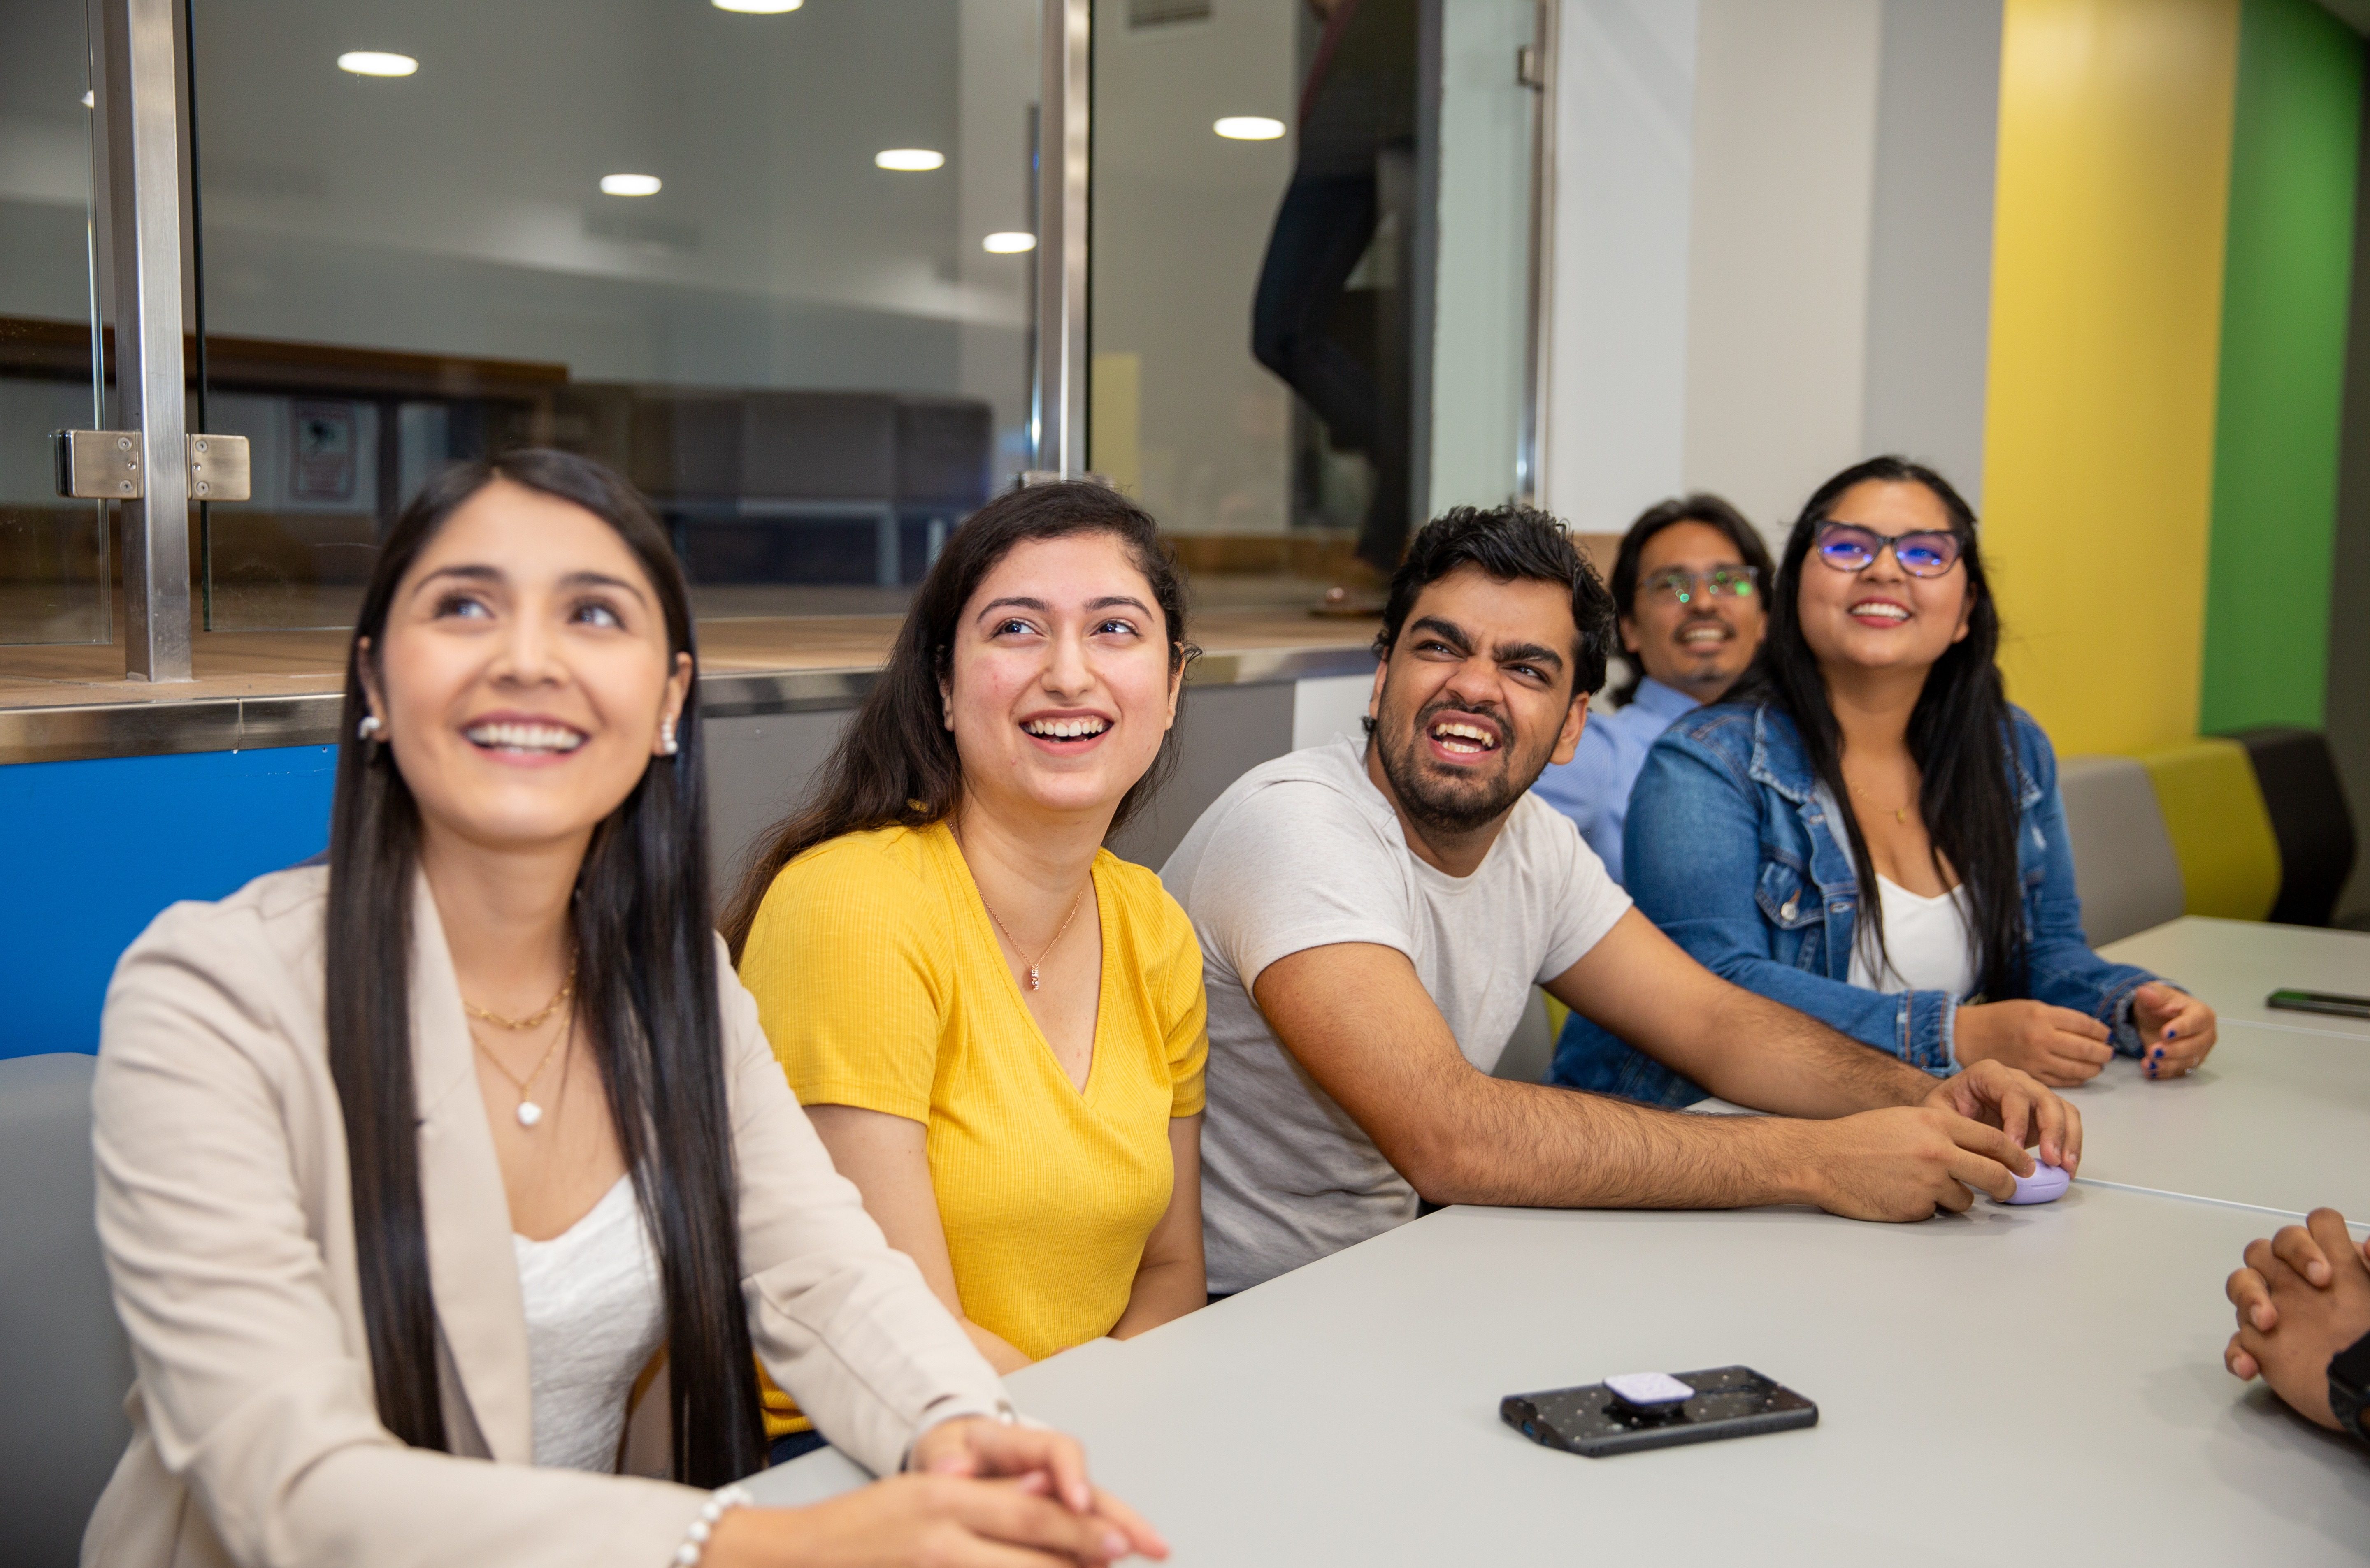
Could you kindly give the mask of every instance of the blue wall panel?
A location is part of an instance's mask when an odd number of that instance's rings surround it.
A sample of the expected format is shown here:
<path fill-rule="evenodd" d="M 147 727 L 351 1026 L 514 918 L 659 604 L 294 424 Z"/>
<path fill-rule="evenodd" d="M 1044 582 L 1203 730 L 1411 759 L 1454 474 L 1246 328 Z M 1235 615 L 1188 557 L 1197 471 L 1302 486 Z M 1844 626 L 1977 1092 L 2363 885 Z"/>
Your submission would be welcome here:
<path fill-rule="evenodd" d="M 159 911 L 177 899 L 219 899 L 256 876 L 311 857 L 325 847 L 337 750 L 328 746 L 0 766 L 0 1058 L 59 1051 L 96 1051 L 101 1002 L 118 956 Z"/>

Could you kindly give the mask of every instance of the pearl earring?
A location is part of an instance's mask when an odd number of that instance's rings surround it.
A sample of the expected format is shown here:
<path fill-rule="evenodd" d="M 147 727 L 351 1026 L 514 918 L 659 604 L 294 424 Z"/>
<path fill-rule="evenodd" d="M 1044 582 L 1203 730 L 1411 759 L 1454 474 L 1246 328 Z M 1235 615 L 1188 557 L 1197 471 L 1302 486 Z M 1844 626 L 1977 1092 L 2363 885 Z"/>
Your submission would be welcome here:
<path fill-rule="evenodd" d="M 669 756 L 678 755 L 680 750 L 675 732 L 675 725 L 673 717 L 662 720 L 661 732 L 661 750 L 663 754 Z"/>
<path fill-rule="evenodd" d="M 357 727 L 357 738 L 367 741 L 378 738 L 383 734 L 384 725 L 375 714 L 366 714 L 359 722 Z"/>

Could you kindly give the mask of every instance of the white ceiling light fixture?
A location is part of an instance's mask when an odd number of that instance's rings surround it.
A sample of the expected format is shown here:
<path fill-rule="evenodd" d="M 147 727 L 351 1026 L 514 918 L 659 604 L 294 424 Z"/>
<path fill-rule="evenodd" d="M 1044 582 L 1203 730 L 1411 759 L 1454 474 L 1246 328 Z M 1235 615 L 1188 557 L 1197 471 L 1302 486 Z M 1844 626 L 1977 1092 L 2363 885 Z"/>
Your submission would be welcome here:
<path fill-rule="evenodd" d="M 411 75 L 419 70 L 419 62 L 411 56 L 390 52 L 358 51 L 342 53 L 337 59 L 338 68 L 348 73 L 366 76 L 400 77 Z"/>
<path fill-rule="evenodd" d="M 1219 119 L 1214 124 L 1214 132 L 1222 138 L 1247 141 L 1268 141 L 1282 138 L 1286 132 L 1285 123 L 1273 118 L 1255 116 L 1231 116 Z"/>
<path fill-rule="evenodd" d="M 933 150 L 912 148 L 884 150 L 877 154 L 874 160 L 877 166 L 885 170 L 903 172 L 926 172 L 942 168 L 946 160 L 942 153 Z"/>
<path fill-rule="evenodd" d="M 1032 234 L 1018 232 L 998 232 L 985 235 L 982 243 L 984 250 L 995 254 L 1019 254 L 1033 250 L 1037 245 L 1037 237 Z"/>
<path fill-rule="evenodd" d="M 731 13 L 759 15 L 772 15 L 788 13 L 800 8 L 804 0 L 712 0 L 715 8 Z"/>
<path fill-rule="evenodd" d="M 603 176 L 598 184 L 604 194 L 625 197 L 644 197 L 657 194 L 662 188 L 662 181 L 659 177 L 644 174 L 621 173 Z"/>

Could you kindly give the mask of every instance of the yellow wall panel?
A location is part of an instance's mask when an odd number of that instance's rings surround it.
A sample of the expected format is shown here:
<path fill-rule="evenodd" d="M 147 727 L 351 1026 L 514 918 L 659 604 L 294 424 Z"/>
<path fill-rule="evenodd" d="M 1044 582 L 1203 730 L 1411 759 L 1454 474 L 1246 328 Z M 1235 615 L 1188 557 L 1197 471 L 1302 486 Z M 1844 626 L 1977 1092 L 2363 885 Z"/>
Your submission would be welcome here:
<path fill-rule="evenodd" d="M 2138 750 L 2193 736 L 2197 725 L 2215 429 L 2225 231 L 2238 30 L 2238 0 L 2007 0 L 2003 49 L 1985 480 L 1986 560 L 2007 626 L 2002 656 L 2011 697 L 2042 722 L 2061 752 Z"/>

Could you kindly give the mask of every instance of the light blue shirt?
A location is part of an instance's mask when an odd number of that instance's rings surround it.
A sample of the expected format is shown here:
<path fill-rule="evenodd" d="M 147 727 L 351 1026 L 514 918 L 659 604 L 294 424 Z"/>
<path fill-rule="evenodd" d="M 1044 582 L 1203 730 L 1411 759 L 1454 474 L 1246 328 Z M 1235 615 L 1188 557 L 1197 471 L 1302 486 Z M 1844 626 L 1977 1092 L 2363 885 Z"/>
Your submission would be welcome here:
<path fill-rule="evenodd" d="M 1646 676 L 1627 705 L 1605 714 L 1592 713 L 1571 762 L 1547 767 L 1533 791 L 1576 823 L 1584 841 L 1595 851 L 1616 884 L 1623 879 L 1623 833 L 1631 791 L 1651 745 L 1671 725 L 1700 705 L 1692 698 Z"/>

